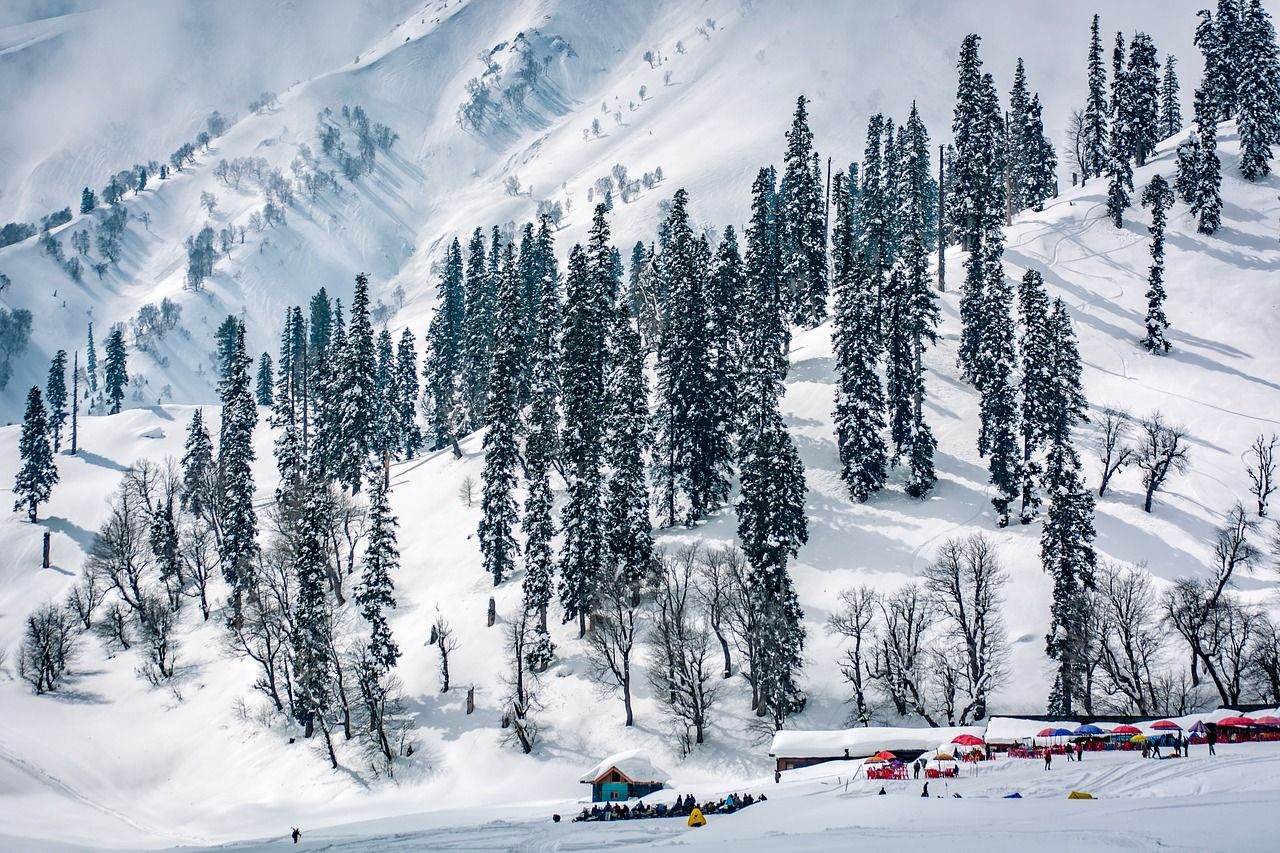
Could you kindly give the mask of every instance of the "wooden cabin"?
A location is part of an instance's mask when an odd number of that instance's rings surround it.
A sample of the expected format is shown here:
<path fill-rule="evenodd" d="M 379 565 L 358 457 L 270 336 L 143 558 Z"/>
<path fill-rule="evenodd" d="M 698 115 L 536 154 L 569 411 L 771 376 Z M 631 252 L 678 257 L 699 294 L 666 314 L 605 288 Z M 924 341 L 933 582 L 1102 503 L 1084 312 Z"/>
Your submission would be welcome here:
<path fill-rule="evenodd" d="M 667 774 L 656 767 L 641 750 L 632 750 L 606 758 L 581 777 L 580 782 L 592 785 L 592 802 L 610 802 L 641 798 L 664 788 L 669 778 Z"/>

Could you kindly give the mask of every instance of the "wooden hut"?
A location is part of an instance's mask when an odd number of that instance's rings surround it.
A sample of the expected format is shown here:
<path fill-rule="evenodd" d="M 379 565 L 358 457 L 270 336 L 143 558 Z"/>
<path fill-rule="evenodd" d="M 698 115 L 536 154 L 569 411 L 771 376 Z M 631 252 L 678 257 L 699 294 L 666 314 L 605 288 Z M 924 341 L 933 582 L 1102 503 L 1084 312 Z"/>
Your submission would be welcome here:
<path fill-rule="evenodd" d="M 632 750 L 608 757 L 596 765 L 581 777 L 580 782 L 592 785 L 592 802 L 619 801 L 642 797 L 664 788 L 670 777 L 651 762 L 642 750 Z"/>

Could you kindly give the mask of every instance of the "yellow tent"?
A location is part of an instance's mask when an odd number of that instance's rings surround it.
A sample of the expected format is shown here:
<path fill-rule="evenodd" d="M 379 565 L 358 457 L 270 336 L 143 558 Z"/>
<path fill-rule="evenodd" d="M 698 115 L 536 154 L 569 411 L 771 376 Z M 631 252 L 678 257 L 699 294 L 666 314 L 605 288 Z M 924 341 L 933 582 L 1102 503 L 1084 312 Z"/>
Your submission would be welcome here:
<path fill-rule="evenodd" d="M 1095 799 L 1092 795 L 1086 792 L 1073 791 L 1068 795 L 1068 799 L 1079 800 L 1090 800 Z"/>
<path fill-rule="evenodd" d="M 688 827 L 700 827 L 706 825 L 706 820 L 699 808 L 695 807 L 692 810 L 688 819 Z"/>

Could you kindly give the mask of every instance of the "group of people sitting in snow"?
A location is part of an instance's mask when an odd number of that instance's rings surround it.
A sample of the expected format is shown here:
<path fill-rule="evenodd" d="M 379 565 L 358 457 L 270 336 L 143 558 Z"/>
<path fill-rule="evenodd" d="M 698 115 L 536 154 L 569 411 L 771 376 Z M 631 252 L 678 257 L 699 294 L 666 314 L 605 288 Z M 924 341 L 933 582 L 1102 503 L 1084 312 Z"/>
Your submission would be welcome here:
<path fill-rule="evenodd" d="M 696 807 L 705 815 L 714 814 L 729 814 L 758 802 L 767 801 L 767 796 L 762 794 L 758 797 L 748 794 L 730 794 L 723 798 L 699 804 L 692 795 L 680 795 L 674 804 L 669 806 L 664 803 L 645 805 L 642 800 L 632 807 L 620 803 L 604 804 L 593 804 L 590 809 L 584 808 L 580 814 L 574 818 L 574 822 L 587 822 L 689 816 Z"/>

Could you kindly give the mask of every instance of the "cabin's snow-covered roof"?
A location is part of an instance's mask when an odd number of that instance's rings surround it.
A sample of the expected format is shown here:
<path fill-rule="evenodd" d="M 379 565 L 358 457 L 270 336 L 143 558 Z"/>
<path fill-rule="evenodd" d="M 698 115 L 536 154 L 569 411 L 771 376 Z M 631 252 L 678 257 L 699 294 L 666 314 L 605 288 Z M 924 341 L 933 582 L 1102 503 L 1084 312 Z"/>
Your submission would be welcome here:
<path fill-rule="evenodd" d="M 854 728 L 841 730 L 786 730 L 775 733 L 769 752 L 770 756 L 792 758 L 819 758 L 848 756 L 852 758 L 868 757 L 882 750 L 933 750 L 962 734 L 984 735 L 982 726 L 935 728 L 877 727 Z"/>
<path fill-rule="evenodd" d="M 593 783 L 611 769 L 615 768 L 633 782 L 666 782 L 670 780 L 669 774 L 654 765 L 644 750 L 634 749 L 613 755 L 601 761 L 581 777 L 581 783 Z"/>

